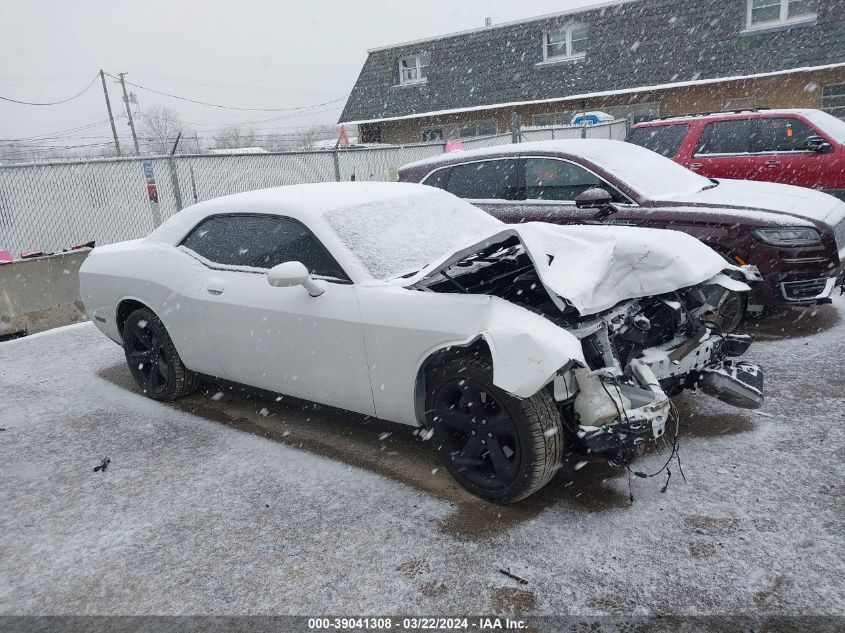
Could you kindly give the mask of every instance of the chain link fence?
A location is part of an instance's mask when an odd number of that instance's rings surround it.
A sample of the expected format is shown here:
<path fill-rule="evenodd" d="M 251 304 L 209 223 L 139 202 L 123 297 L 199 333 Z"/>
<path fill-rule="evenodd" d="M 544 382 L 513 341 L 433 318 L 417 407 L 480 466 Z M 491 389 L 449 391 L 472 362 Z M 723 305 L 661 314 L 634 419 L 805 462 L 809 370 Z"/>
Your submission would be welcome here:
<path fill-rule="evenodd" d="M 276 186 L 327 181 L 395 181 L 398 169 L 404 164 L 443 153 L 445 143 L 424 144 L 327 151 L 216 155 L 179 155 L 171 157 L 127 158 L 0 166 L 0 249 L 8 249 L 15 256 L 26 250 L 60 251 L 73 245 L 94 240 L 101 245 L 145 236 L 159 224 L 186 206 L 223 195 Z M 625 138 L 625 120 L 590 127 L 527 129 L 521 132 L 521 141 L 573 138 Z M 463 141 L 466 150 L 510 143 L 513 137 L 508 133 Z"/>

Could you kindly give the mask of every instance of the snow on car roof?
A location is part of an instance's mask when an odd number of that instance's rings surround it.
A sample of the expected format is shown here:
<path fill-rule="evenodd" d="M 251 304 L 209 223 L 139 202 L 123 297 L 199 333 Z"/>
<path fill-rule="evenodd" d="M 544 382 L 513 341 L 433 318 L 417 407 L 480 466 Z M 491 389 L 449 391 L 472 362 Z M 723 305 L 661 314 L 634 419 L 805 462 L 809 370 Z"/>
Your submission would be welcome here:
<path fill-rule="evenodd" d="M 658 154 L 635 144 L 615 140 L 601 139 L 565 139 L 522 143 L 490 147 L 461 152 L 454 152 L 422 160 L 403 166 L 402 170 L 429 166 L 433 169 L 438 166 L 453 161 L 462 161 L 497 156 L 526 156 L 535 153 L 549 153 L 576 156 L 592 163 L 618 178 L 632 188 L 648 198 L 657 200 L 695 193 L 712 184 L 709 180 Z"/>
<path fill-rule="evenodd" d="M 365 204 L 400 199 L 433 197 L 438 195 L 430 187 L 409 183 L 353 182 L 329 182 L 282 186 L 228 195 L 198 203 L 182 210 L 150 234 L 149 238 L 159 241 L 177 243 L 198 222 L 206 216 L 223 213 L 257 213 L 283 215 L 296 219 L 310 226 L 330 211 L 358 206 Z"/>
<path fill-rule="evenodd" d="M 354 182 L 331 182 L 283 186 L 230 195 L 196 204 L 177 213 L 149 235 L 148 240 L 178 245 L 195 226 L 207 217 L 220 214 L 269 214 L 286 216 L 305 224 L 335 257 L 353 281 L 385 277 L 399 271 L 402 266 L 415 270 L 446 252 L 450 246 L 501 222 L 465 201 L 439 189 L 414 183 Z"/>
<path fill-rule="evenodd" d="M 451 152 L 419 160 L 402 166 L 401 170 L 412 169 L 429 165 L 433 166 L 450 161 L 497 155 L 522 155 L 533 152 L 550 152 L 572 154 L 588 157 L 588 155 L 601 155 L 607 152 L 622 151 L 622 146 L 629 145 L 621 141 L 602 139 L 562 139 L 560 140 L 536 141 L 523 143 L 500 145 L 471 150 Z"/>
<path fill-rule="evenodd" d="M 752 116 L 760 116 L 764 117 L 772 115 L 780 116 L 797 114 L 805 116 L 811 116 L 819 110 L 797 108 L 789 109 L 761 109 L 751 108 L 751 109 L 717 112 L 695 113 L 668 117 L 645 121 L 636 124 L 636 127 L 651 127 L 693 120 L 713 118 L 742 118 Z"/>
<path fill-rule="evenodd" d="M 228 208 L 235 206 L 246 209 L 260 209 L 265 213 L 276 213 L 302 217 L 312 215 L 321 215 L 331 210 L 356 206 L 361 204 L 402 198 L 422 196 L 431 196 L 431 188 L 411 183 L 379 182 L 323 182 L 282 186 L 228 195 L 194 205 L 206 209 L 224 206 Z"/>

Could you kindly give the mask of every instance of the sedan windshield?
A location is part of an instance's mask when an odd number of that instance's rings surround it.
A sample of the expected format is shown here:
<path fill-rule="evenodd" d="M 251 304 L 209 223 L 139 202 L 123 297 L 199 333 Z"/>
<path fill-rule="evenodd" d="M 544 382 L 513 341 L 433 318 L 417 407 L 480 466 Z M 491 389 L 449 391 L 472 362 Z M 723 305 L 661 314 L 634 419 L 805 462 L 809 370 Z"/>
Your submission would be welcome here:
<path fill-rule="evenodd" d="M 325 213 L 324 218 L 338 237 L 359 260 L 374 278 L 384 280 L 395 278 L 414 272 L 452 252 L 491 227 L 502 223 L 479 209 L 447 193 L 432 188 L 431 193 L 410 195 L 332 210 Z"/>
<path fill-rule="evenodd" d="M 646 198 L 654 200 L 662 200 L 695 193 L 713 186 L 713 182 L 652 151 L 631 143 L 616 143 L 615 151 L 607 151 L 607 146 L 584 143 L 583 149 L 579 148 L 579 154 L 618 178 Z"/>

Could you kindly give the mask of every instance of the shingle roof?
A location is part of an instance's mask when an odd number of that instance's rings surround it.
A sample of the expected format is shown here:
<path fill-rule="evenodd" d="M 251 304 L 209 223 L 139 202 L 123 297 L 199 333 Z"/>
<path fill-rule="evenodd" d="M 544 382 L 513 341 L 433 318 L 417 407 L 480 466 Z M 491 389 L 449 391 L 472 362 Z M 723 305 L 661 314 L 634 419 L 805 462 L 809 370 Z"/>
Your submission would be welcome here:
<path fill-rule="evenodd" d="M 340 122 L 386 119 L 438 111 L 560 98 L 576 95 L 704 79 L 739 76 L 845 62 L 845 0 L 817 0 L 818 20 L 812 23 L 769 32 L 743 33 L 746 23 L 746 0 L 630 0 L 586 10 L 566 13 L 371 50 L 341 116 Z M 542 32 L 577 22 L 590 27 L 586 57 L 580 61 L 543 65 Z M 398 87 L 398 58 L 424 52 L 431 54 L 427 83 Z"/>

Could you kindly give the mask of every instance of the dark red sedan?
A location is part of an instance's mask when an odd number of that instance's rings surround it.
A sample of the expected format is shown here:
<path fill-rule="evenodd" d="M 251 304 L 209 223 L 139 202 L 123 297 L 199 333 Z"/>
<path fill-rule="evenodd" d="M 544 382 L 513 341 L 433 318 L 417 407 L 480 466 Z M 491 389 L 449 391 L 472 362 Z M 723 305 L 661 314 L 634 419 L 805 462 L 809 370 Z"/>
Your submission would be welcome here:
<path fill-rule="evenodd" d="M 819 191 L 781 184 L 705 178 L 650 150 L 620 141 L 586 139 L 523 143 L 448 154 L 406 165 L 399 172 L 399 180 L 437 186 L 468 200 L 505 222 L 543 221 L 563 224 L 578 223 L 620 224 L 679 230 L 693 235 L 731 261 L 757 266 L 764 280 L 756 285 L 747 309 L 755 312 L 776 304 L 809 305 L 828 302 L 834 289 L 842 280 L 845 251 L 845 203 Z"/>

